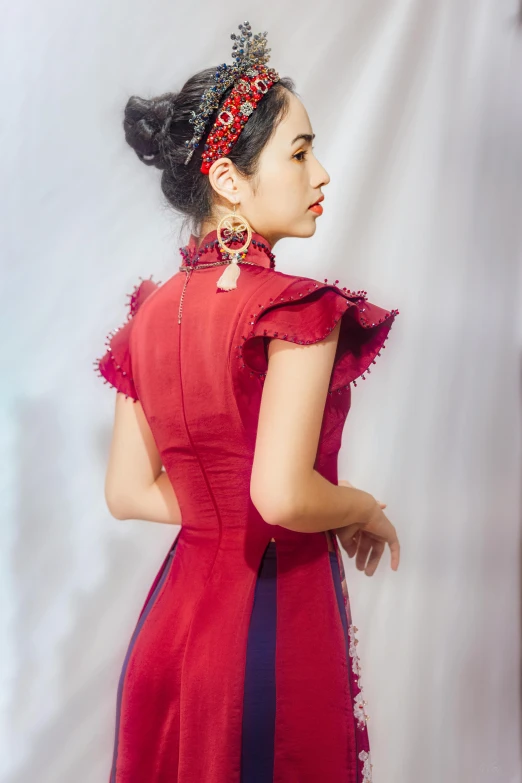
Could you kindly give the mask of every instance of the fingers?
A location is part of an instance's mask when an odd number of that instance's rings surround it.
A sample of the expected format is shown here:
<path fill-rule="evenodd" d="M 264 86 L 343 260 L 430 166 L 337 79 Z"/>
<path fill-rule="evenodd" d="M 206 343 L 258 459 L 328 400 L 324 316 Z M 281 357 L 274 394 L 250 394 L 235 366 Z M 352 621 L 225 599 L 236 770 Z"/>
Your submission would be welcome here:
<path fill-rule="evenodd" d="M 356 554 L 359 540 L 359 529 L 352 538 L 347 541 L 349 542 L 345 544 L 344 548 L 350 558 L 351 558 Z"/>
<path fill-rule="evenodd" d="M 368 536 L 363 534 L 359 536 L 359 542 L 357 550 L 356 559 L 355 563 L 358 570 L 364 571 L 366 566 L 366 562 L 369 554 L 372 547 L 372 540 Z"/>
<path fill-rule="evenodd" d="M 397 538 L 389 543 L 391 558 L 391 566 L 392 570 L 397 571 L 399 566 L 400 558 L 400 546 L 399 542 Z"/>
<path fill-rule="evenodd" d="M 356 548 L 356 566 L 358 570 L 364 571 L 367 576 L 373 576 L 380 562 L 386 546 L 386 542 L 375 538 L 361 530 L 359 532 L 358 541 L 352 540 L 346 550 L 352 558 L 354 550 Z M 400 545 L 397 536 L 395 535 L 387 542 L 390 548 L 391 558 L 391 566 L 392 570 L 397 571 L 400 560 Z"/>
<path fill-rule="evenodd" d="M 349 525 L 342 529 L 343 534 L 343 538 L 350 538 L 356 535 L 360 531 L 361 527 L 359 524 L 356 523 Z"/>
<path fill-rule="evenodd" d="M 368 576 L 373 576 L 378 566 L 383 553 L 385 548 L 385 543 L 381 541 L 375 541 L 372 545 L 370 556 L 367 563 L 365 570 L 365 574 Z"/>
<path fill-rule="evenodd" d="M 358 535 L 361 528 L 358 524 L 352 524 L 343 529 L 337 534 L 342 546 L 351 558 L 355 555 L 357 549 L 358 539 Z"/>

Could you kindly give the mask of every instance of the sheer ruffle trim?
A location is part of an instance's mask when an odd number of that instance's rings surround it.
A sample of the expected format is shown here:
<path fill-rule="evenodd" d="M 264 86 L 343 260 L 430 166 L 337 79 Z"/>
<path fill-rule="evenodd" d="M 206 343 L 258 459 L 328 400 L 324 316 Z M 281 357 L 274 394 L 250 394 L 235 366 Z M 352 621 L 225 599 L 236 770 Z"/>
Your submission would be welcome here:
<path fill-rule="evenodd" d="M 131 293 L 126 295 L 129 297 L 127 319 L 125 324 L 108 333 L 105 344 L 107 349 L 104 355 L 94 361 L 94 367 L 100 377 L 118 391 L 133 399 L 136 403 L 138 397 L 132 376 L 132 371 L 130 351 L 130 335 L 132 327 L 133 319 L 142 304 L 154 291 L 158 289 L 162 282 L 154 282 L 151 277 L 136 285 Z"/>
<path fill-rule="evenodd" d="M 242 368 L 264 380 L 268 368 L 267 351 L 267 338 L 277 338 L 301 344 L 310 344 L 323 340 L 341 318 L 341 325 L 337 350 L 328 393 L 340 393 L 352 383 L 356 386 L 356 379 L 371 371 L 370 367 L 380 355 L 399 310 L 387 310 L 369 302 L 364 291 L 353 292 L 332 284 L 321 283 L 309 278 L 298 278 L 283 290 L 282 295 L 259 304 L 257 312 L 250 313 L 249 330 L 243 334 L 238 356 Z"/>

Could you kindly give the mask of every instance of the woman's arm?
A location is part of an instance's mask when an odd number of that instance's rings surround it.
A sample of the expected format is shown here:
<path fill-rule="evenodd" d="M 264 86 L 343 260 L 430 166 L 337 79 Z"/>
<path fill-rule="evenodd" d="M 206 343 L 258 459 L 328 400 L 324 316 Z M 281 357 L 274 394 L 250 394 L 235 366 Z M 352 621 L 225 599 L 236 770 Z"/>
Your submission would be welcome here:
<path fill-rule="evenodd" d="M 181 512 L 171 483 L 167 473 L 163 470 L 151 486 L 134 495 L 127 505 L 123 516 L 119 515 L 115 518 L 124 519 L 136 519 L 167 524 L 181 525 Z"/>
<path fill-rule="evenodd" d="M 336 485 L 324 478 L 314 468 L 327 395 L 339 337 L 340 322 L 323 340 L 306 346 L 276 338 L 271 339 L 268 348 L 268 368 L 263 388 L 250 489 L 252 501 L 266 522 L 301 532 L 321 532 L 366 522 L 371 516 L 378 502 L 371 494 L 356 488 Z"/>
<path fill-rule="evenodd" d="M 114 424 L 105 484 L 105 499 L 111 515 L 118 519 L 139 519 L 167 524 L 181 524 L 181 514 L 178 502 L 169 479 L 163 468 L 160 456 L 140 402 L 136 402 L 117 392 L 116 397 Z"/>

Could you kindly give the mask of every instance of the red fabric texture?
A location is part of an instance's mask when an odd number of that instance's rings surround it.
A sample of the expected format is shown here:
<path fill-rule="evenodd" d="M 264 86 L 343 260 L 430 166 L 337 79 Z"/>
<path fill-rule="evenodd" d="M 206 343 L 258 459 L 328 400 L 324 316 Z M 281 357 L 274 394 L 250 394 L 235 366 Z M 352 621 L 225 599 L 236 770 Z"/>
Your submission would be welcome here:
<path fill-rule="evenodd" d="M 352 292 L 308 278 L 284 274 L 273 269 L 267 241 L 255 232 L 247 256 L 252 265 L 241 265 L 236 289 L 224 292 L 215 287 L 224 267 L 203 267 L 219 259 L 215 230 L 205 237 L 198 260 L 193 236 L 183 257 L 201 265 L 197 270 L 177 272 L 160 287 L 145 280 L 137 289 L 129 321 L 115 333 L 98 367 L 104 380 L 141 403 L 181 509 L 182 527 L 160 568 L 141 611 L 122 670 L 117 697 L 115 741 L 110 783 L 240 783 L 241 723 L 247 640 L 257 574 L 265 550 L 272 537 L 277 541 L 277 571 L 276 713 L 274 783 L 370 783 L 372 778 L 365 708 L 346 581 L 337 539 L 333 536 L 341 573 L 351 644 L 346 651 L 324 533 L 305 534 L 266 524 L 250 500 L 249 488 L 260 402 L 266 370 L 266 339 L 275 336 L 301 343 L 319 341 L 342 319 L 340 338 L 323 419 L 315 467 L 329 482 L 338 483 L 337 459 L 351 398 L 351 385 L 376 359 L 398 311 L 385 310 L 367 301 L 364 292 Z"/>

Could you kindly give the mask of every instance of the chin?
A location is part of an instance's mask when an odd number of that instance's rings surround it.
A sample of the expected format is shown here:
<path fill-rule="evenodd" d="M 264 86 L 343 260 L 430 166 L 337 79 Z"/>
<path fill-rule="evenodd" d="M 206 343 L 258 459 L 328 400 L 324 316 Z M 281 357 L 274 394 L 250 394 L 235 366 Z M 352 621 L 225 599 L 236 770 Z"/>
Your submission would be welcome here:
<path fill-rule="evenodd" d="M 303 236 L 309 237 L 314 235 L 317 229 L 317 223 L 315 218 L 312 218 L 309 225 L 305 228 L 307 228 L 307 232 Z"/>
<path fill-rule="evenodd" d="M 298 238 L 306 238 L 310 237 L 314 235 L 317 227 L 315 218 L 310 219 L 312 220 L 307 220 L 306 223 L 293 230 L 291 236 Z"/>

